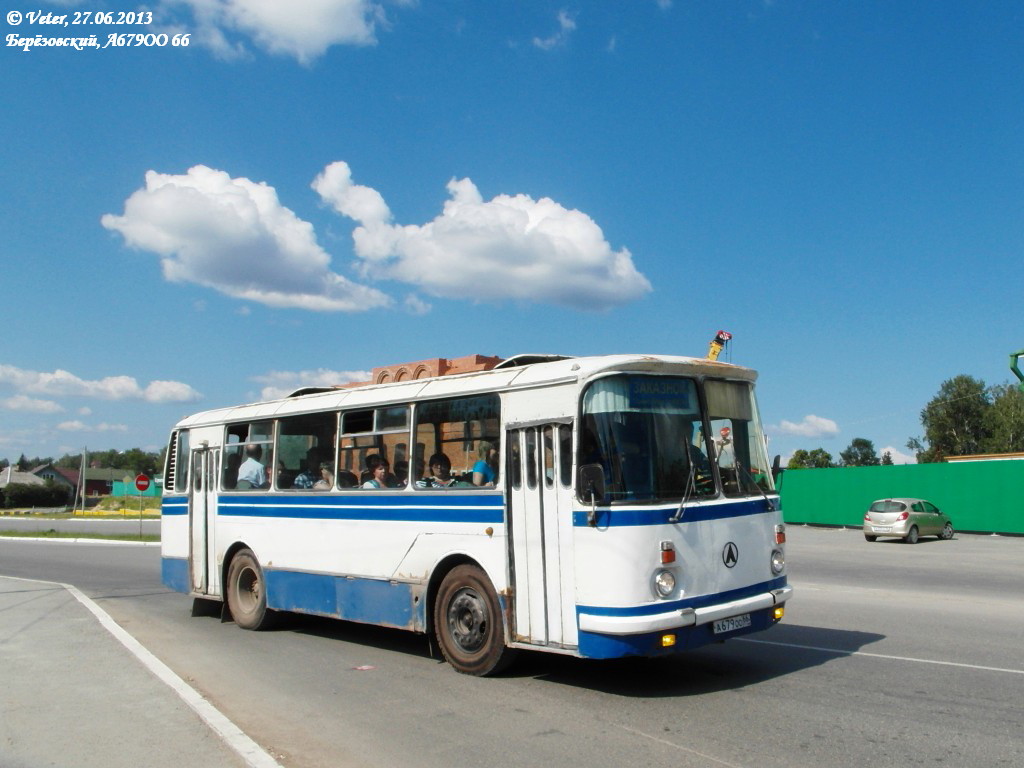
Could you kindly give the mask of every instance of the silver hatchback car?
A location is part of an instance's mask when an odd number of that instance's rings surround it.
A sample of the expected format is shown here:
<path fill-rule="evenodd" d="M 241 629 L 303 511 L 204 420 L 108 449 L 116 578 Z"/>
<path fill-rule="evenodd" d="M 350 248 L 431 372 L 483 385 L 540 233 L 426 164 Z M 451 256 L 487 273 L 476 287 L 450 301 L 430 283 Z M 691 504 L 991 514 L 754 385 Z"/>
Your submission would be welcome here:
<path fill-rule="evenodd" d="M 905 542 L 913 544 L 918 541 L 919 536 L 934 535 L 941 539 L 953 539 L 954 531 L 950 518 L 932 503 L 922 499 L 910 498 L 890 498 L 873 502 L 864 516 L 863 529 L 865 539 L 869 542 L 874 542 L 879 537 L 889 537 L 902 538 Z"/>

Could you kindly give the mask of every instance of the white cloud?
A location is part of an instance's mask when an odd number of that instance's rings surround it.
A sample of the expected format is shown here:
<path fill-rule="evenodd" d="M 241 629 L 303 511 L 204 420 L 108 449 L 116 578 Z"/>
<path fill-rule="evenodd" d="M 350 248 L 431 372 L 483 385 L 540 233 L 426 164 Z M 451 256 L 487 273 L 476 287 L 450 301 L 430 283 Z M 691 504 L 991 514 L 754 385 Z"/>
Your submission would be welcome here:
<path fill-rule="evenodd" d="M 65 396 L 86 397 L 107 400 L 139 400 L 155 403 L 178 402 L 191 402 L 201 399 L 201 395 L 185 383 L 170 381 L 155 381 L 142 388 L 135 378 L 127 376 L 112 376 L 97 380 L 86 380 L 60 369 L 51 373 L 26 370 L 7 365 L 0 365 L 0 385 L 7 385 L 19 392 L 52 396 Z"/>
<path fill-rule="evenodd" d="M 24 395 L 17 395 L 0 401 L 0 406 L 8 410 L 17 411 L 22 411 L 38 413 L 57 413 L 65 410 L 58 403 L 48 400 L 36 399 L 28 397 Z"/>
<path fill-rule="evenodd" d="M 406 311 L 413 315 L 420 316 L 427 314 L 433 308 L 430 304 L 424 301 L 414 294 L 410 294 L 405 299 L 404 304 Z"/>
<path fill-rule="evenodd" d="M 312 225 L 298 218 L 291 210 L 281 205 L 273 187 L 244 178 L 232 178 L 226 173 L 198 164 L 182 176 L 146 172 L 146 184 L 127 199 L 123 216 L 104 214 L 101 225 L 122 235 L 128 245 L 160 255 L 165 279 L 174 282 L 190 282 L 209 287 L 229 296 L 280 308 L 300 308 L 317 311 L 361 311 L 390 304 L 390 299 L 379 291 L 352 282 L 330 270 L 330 256 L 317 244 Z"/>
<path fill-rule="evenodd" d="M 223 58 L 230 59 L 246 55 L 246 49 L 241 41 L 229 39 L 233 35 L 243 35 L 269 53 L 292 57 L 305 64 L 322 55 L 333 45 L 372 45 L 376 43 L 376 28 L 387 24 L 382 5 L 372 0 L 292 0 L 286 3 L 279 0 L 177 0 L 163 3 L 163 10 L 173 16 L 175 8 L 184 4 L 192 11 L 194 38 Z"/>
<path fill-rule="evenodd" d="M 354 382 L 369 381 L 372 374 L 368 371 L 336 371 L 325 369 L 316 369 L 296 372 L 278 371 L 272 371 L 260 376 L 253 377 L 252 380 L 264 386 L 259 394 L 262 400 L 276 399 L 285 397 L 299 388 L 308 387 L 332 387 Z"/>
<path fill-rule="evenodd" d="M 550 50 L 566 43 L 570 34 L 576 29 L 576 21 L 567 11 L 563 10 L 558 13 L 558 18 L 559 28 L 557 32 L 546 38 L 534 37 L 532 42 L 534 46 L 543 50 Z"/>
<path fill-rule="evenodd" d="M 499 195 L 487 202 L 470 179 L 452 180 L 447 186 L 450 196 L 439 216 L 423 225 L 393 225 L 390 209 L 376 190 L 353 184 L 348 164 L 337 162 L 327 166 L 312 187 L 340 213 L 361 223 L 353 232 L 356 255 L 362 260 L 361 272 L 370 278 L 395 280 L 416 286 L 435 297 L 475 300 L 517 300 L 549 303 L 589 310 L 602 310 L 637 299 L 652 289 L 648 280 L 635 268 L 629 250 L 613 251 L 600 228 L 587 214 L 566 208 L 547 197 L 536 200 L 526 195 Z"/>
<path fill-rule="evenodd" d="M 898 449 L 892 446 L 887 446 L 878 452 L 879 458 L 887 452 L 889 453 L 894 465 L 911 464 L 916 464 L 917 460 L 915 455 L 905 453 Z"/>
<path fill-rule="evenodd" d="M 102 423 L 90 426 L 78 420 L 62 422 L 56 426 L 59 431 L 70 432 L 127 432 L 127 426 L 122 424 L 116 424 Z"/>
<path fill-rule="evenodd" d="M 837 424 L 832 420 L 809 414 L 799 424 L 783 420 L 778 428 L 781 433 L 805 437 L 829 437 L 836 436 L 839 431 Z"/>

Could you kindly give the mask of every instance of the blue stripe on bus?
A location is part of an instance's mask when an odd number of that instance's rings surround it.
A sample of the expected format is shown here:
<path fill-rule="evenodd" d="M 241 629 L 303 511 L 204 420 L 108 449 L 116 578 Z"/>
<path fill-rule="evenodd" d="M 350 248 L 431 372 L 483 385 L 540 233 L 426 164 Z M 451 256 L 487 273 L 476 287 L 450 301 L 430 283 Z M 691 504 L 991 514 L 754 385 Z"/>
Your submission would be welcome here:
<path fill-rule="evenodd" d="M 188 561 L 184 558 L 163 557 L 161 561 L 161 581 L 165 586 L 174 591 L 188 594 L 191 590 Z"/>
<path fill-rule="evenodd" d="M 722 635 L 714 635 L 712 623 L 708 623 L 655 632 L 632 635 L 611 635 L 581 631 L 578 638 L 578 652 L 582 657 L 594 659 L 608 659 L 635 656 L 653 657 L 670 655 L 694 649 L 730 638 L 749 634 L 767 629 L 776 623 L 772 607 L 751 612 L 751 626 Z M 675 646 L 663 647 L 662 637 L 667 634 L 675 635 L 676 641 Z"/>
<path fill-rule="evenodd" d="M 504 508 L 501 496 L 489 495 L 445 495 L 441 496 L 379 495 L 370 492 L 363 494 L 319 496 L 306 495 L 286 496 L 256 496 L 244 495 L 222 496 L 218 503 L 218 515 L 270 518 L 420 522 L 487 523 L 501 524 L 504 520 Z"/>
<path fill-rule="evenodd" d="M 172 502 L 165 500 L 162 502 L 161 513 L 164 515 L 186 515 L 188 511 L 188 505 L 187 500 L 184 499 L 179 502 Z"/>
<path fill-rule="evenodd" d="M 423 631 L 426 625 L 425 601 L 420 599 L 422 587 L 417 591 L 411 584 L 378 580 L 284 570 L 266 569 L 267 604 L 272 609 L 327 616 L 351 621 L 405 629 Z"/>
<path fill-rule="evenodd" d="M 655 615 L 683 609 L 695 609 L 742 599 L 787 586 L 787 577 L 783 576 L 775 579 L 733 590 L 678 600 L 626 607 L 612 607 L 577 605 L 577 615 L 581 613 L 606 616 L 640 616 Z"/>
<path fill-rule="evenodd" d="M 598 507 L 596 511 L 596 527 L 603 529 L 611 527 L 630 527 L 668 524 L 671 518 L 677 514 L 678 506 L 640 509 L 628 506 L 615 506 L 613 507 Z M 701 522 L 761 514 L 769 511 L 767 502 L 762 498 L 723 503 L 704 504 L 685 507 L 679 523 Z M 588 509 L 573 511 L 573 527 L 591 527 L 588 521 Z"/>

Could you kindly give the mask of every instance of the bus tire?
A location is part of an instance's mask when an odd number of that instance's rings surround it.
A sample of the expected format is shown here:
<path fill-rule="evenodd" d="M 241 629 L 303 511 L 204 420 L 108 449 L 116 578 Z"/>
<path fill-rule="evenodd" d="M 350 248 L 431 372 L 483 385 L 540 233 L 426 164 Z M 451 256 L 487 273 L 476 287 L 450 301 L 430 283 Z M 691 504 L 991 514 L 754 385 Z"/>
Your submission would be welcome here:
<path fill-rule="evenodd" d="M 505 645 L 500 604 L 496 594 L 485 573 L 476 565 L 459 565 L 447 574 L 441 584 L 434 606 L 434 630 L 438 645 L 449 664 L 458 672 L 478 676 L 496 674 L 510 665 L 515 652 Z"/>
<path fill-rule="evenodd" d="M 244 629 L 255 630 L 266 629 L 270 624 L 271 614 L 266 605 L 265 581 L 263 572 L 253 552 L 248 549 L 241 549 L 232 559 L 228 570 L 226 588 L 228 605 L 233 619 L 238 626 Z"/>

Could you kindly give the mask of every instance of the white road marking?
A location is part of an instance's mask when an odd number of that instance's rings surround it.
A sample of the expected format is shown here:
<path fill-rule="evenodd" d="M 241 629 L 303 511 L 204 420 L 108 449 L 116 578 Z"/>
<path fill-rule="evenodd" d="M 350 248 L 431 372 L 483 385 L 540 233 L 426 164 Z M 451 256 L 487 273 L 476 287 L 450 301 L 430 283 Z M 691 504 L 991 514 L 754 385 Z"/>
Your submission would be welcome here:
<path fill-rule="evenodd" d="M 743 768 L 742 766 L 722 760 L 702 752 L 690 749 L 674 742 L 621 725 L 618 725 L 618 727 L 632 734 L 643 737 L 656 742 L 696 756 L 722 766 L 729 768 Z"/>
<path fill-rule="evenodd" d="M 230 748 L 240 755 L 250 768 L 284 768 L 276 760 L 198 692 L 188 684 L 119 625 L 97 604 L 72 585 L 32 579 L 16 579 L 22 581 L 60 586 L 66 590 L 95 616 L 103 627 L 108 631 L 152 673 L 171 688 Z"/>
<path fill-rule="evenodd" d="M 954 667 L 984 671 L 1024 675 L 1024 670 L 1003 668 L 955 662 L 893 655 L 872 653 L 860 651 L 848 651 L 840 649 L 744 638 L 734 638 L 733 642 L 744 642 L 821 652 L 844 656 L 859 656 L 899 661 Z"/>

